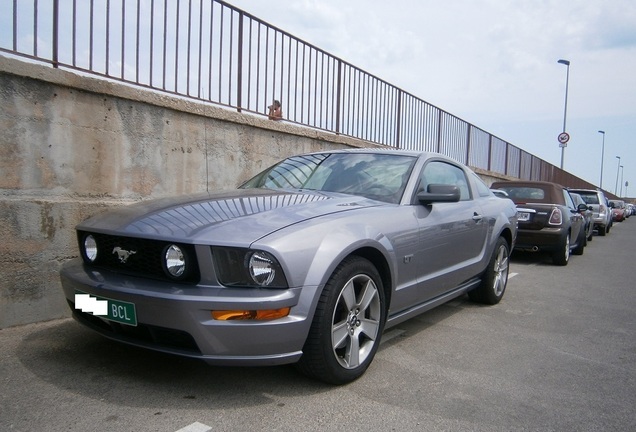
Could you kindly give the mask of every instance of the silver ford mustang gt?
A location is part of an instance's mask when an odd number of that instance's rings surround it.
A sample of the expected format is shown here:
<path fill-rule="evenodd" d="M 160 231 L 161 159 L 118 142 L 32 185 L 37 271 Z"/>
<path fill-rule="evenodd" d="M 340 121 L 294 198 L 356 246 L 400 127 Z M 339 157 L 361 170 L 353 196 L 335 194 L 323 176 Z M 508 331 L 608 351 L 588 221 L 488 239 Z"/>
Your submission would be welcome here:
<path fill-rule="evenodd" d="M 363 375 L 378 349 L 383 330 L 466 293 L 470 299 L 487 304 L 498 304 L 506 289 L 510 253 L 516 239 L 516 210 L 512 200 L 497 198 L 472 170 L 440 154 L 367 149 L 322 152 L 290 157 L 257 175 L 234 191 L 146 201 L 94 216 L 77 226 L 80 257 L 65 264 L 60 272 L 63 290 L 76 320 L 108 337 L 126 343 L 222 365 L 267 365 L 295 363 L 304 374 L 330 383 L 343 384 Z"/>

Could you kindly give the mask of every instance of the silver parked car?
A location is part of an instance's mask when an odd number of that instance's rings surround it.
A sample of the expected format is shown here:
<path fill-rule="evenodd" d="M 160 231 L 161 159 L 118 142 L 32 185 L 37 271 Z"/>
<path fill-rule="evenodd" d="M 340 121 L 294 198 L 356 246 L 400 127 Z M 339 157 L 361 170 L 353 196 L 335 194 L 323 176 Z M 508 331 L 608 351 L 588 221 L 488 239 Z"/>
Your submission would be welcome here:
<path fill-rule="evenodd" d="M 577 193 L 570 191 L 570 195 L 575 205 L 581 215 L 583 216 L 584 220 L 585 243 L 587 246 L 587 242 L 593 240 L 594 220 L 594 214 L 591 206 L 587 204 L 581 196 Z"/>
<path fill-rule="evenodd" d="M 509 254 L 516 239 L 516 210 L 512 201 L 495 197 L 488 188 L 470 169 L 439 154 L 386 150 L 351 150 L 314 153 L 288 158 L 251 179 L 235 191 L 142 202 L 90 218 L 76 227 L 81 257 L 66 263 L 61 271 L 62 288 L 77 321 L 110 338 L 133 345 L 195 358 L 222 365 L 270 365 L 296 362 L 300 370 L 310 376 L 334 384 L 347 383 L 363 374 L 375 355 L 384 329 L 466 293 L 473 300 L 488 304 L 499 303 L 507 287 Z"/>
<path fill-rule="evenodd" d="M 591 207 L 593 213 L 594 227 L 600 236 L 604 236 L 611 231 L 612 224 L 612 215 L 611 208 L 609 208 L 608 201 L 602 190 L 574 189 L 569 189 L 570 192 L 580 195 L 587 205 Z"/>

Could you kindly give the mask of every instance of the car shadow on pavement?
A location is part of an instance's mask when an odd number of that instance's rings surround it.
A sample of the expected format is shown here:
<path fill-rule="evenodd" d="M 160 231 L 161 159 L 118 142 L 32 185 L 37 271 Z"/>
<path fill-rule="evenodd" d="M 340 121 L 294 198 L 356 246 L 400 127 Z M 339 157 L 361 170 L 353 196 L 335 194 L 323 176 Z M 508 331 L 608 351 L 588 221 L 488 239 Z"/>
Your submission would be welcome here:
<path fill-rule="evenodd" d="M 69 318 L 38 327 L 26 335 L 18 345 L 16 355 L 26 369 L 41 380 L 58 388 L 75 393 L 83 397 L 123 406 L 156 409 L 232 409 L 262 405 L 277 404 L 280 399 L 310 395 L 334 390 L 333 386 L 304 377 L 291 365 L 264 367 L 215 367 L 196 359 L 185 358 L 136 347 L 113 341 L 89 330 Z M 385 331 L 378 355 L 383 358 L 382 352 L 400 343 L 405 343 L 457 314 L 470 309 L 484 307 L 468 300 L 466 295 L 436 308 Z M 380 360 L 376 358 L 369 371 L 360 379 L 346 386 L 352 391 L 365 391 L 384 379 Z M 410 371 L 404 370 L 405 376 L 412 376 Z"/>
<path fill-rule="evenodd" d="M 520 251 L 514 250 L 511 256 L 511 263 L 513 264 L 537 265 L 542 266 L 554 266 L 552 257 L 549 253 L 543 252 L 530 252 Z"/>
<path fill-rule="evenodd" d="M 288 396 L 311 394 L 328 390 L 333 387 L 316 381 L 305 379 L 291 366 L 256 367 L 214 367 L 196 359 L 184 358 L 126 345 L 113 341 L 85 329 L 71 319 L 65 319 L 34 331 L 24 337 L 17 349 L 17 356 L 24 367 L 41 379 L 55 386 L 90 398 L 133 407 L 161 407 L 197 409 L 223 409 L 272 403 L 278 394 Z"/>

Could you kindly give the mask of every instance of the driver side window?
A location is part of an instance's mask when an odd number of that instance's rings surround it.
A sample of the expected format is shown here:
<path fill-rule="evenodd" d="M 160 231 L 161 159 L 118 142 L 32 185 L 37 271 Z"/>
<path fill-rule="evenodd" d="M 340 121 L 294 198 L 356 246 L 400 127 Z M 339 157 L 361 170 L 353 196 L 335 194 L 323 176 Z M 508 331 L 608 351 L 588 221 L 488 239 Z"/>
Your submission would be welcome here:
<path fill-rule="evenodd" d="M 417 190 L 427 190 L 428 184 L 440 184 L 457 186 L 460 191 L 460 201 L 469 200 L 471 197 L 467 179 L 463 170 L 458 167 L 448 163 L 440 161 L 432 161 L 425 166 L 420 176 L 420 184 Z"/>

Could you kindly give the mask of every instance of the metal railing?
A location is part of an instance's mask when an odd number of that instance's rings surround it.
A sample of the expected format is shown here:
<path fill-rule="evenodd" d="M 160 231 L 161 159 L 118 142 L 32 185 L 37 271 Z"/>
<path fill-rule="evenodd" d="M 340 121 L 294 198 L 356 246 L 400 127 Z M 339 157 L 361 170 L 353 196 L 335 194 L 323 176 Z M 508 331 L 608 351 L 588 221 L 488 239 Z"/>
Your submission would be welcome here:
<path fill-rule="evenodd" d="M 0 51 L 67 68 L 156 90 L 232 108 L 242 112 L 264 115 L 274 99 L 282 101 L 285 121 L 398 148 L 440 152 L 470 166 L 522 179 L 553 181 L 572 187 L 596 188 L 595 186 L 449 113 L 290 34 L 222 1 L 208 0 L 13 0 L 8 10 L 5 5 L 0 21 Z"/>

